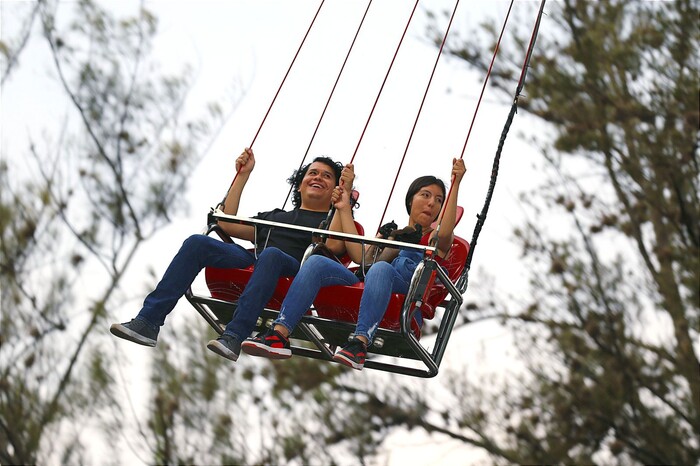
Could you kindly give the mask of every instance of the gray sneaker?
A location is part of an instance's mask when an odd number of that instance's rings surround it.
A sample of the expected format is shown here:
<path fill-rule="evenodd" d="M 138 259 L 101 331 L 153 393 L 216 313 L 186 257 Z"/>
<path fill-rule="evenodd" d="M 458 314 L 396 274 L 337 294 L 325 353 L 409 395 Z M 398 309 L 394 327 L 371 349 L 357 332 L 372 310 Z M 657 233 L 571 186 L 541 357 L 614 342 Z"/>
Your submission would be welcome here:
<path fill-rule="evenodd" d="M 155 347 L 159 331 L 159 327 L 155 327 L 143 319 L 136 318 L 128 322 L 120 324 L 116 323 L 111 325 L 110 332 L 117 337 L 125 339 L 141 345 Z"/>
<path fill-rule="evenodd" d="M 241 345 L 241 340 L 234 336 L 226 334 L 224 334 L 216 339 L 208 342 L 207 348 L 219 355 L 233 361 L 237 361 L 240 353 Z"/>

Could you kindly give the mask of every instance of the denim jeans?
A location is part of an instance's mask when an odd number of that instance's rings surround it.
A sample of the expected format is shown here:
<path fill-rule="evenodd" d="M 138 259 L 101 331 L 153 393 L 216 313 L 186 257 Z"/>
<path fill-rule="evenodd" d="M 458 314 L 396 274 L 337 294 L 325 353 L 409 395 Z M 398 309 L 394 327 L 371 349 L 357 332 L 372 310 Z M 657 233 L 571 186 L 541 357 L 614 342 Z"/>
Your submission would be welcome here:
<path fill-rule="evenodd" d="M 237 244 L 223 242 L 205 235 L 192 235 L 184 241 L 180 249 L 171 262 L 162 278 L 154 290 L 146 298 L 137 318 L 146 321 L 154 327 L 163 326 L 166 316 L 170 313 L 201 270 L 206 267 L 229 268 L 245 268 L 255 263 L 255 268 L 248 283 L 239 299 L 237 311 L 233 319 L 227 326 L 225 333 L 234 334 L 243 340 L 250 334 L 261 311 L 274 292 L 278 279 L 282 276 L 293 276 L 299 268 L 299 262 L 277 248 L 268 248 L 258 255 L 257 262 L 253 254 Z"/>
<path fill-rule="evenodd" d="M 299 271 L 300 263 L 297 259 L 274 247 L 267 247 L 258 256 L 253 272 L 238 301 L 238 306 L 233 318 L 226 327 L 224 334 L 235 336 L 242 340 L 248 337 L 254 328 L 255 324 L 263 309 L 272 296 L 279 280 L 282 277 L 292 277 Z"/>
<path fill-rule="evenodd" d="M 414 270 L 422 257 L 422 253 L 402 251 L 392 263 L 380 262 L 373 264 L 366 274 L 364 290 L 361 299 L 357 325 L 355 331 L 355 335 L 361 335 L 371 342 L 384 315 L 392 293 L 406 293 Z M 282 325 L 291 332 L 311 305 L 321 287 L 336 285 L 353 285 L 360 280 L 343 265 L 321 255 L 315 255 L 308 258 L 297 274 L 282 304 L 279 317 L 274 323 Z"/>

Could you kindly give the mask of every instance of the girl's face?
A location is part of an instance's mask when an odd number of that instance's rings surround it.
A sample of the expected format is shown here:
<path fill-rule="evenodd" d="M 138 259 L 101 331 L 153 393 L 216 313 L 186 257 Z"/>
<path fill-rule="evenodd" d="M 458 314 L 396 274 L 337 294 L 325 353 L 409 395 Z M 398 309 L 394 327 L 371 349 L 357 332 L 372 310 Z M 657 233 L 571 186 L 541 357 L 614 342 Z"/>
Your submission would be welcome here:
<path fill-rule="evenodd" d="M 422 188 L 413 196 L 411 204 L 410 225 L 417 223 L 421 225 L 425 230 L 437 217 L 442 207 L 444 200 L 444 195 L 442 189 L 436 184 L 432 184 Z"/>

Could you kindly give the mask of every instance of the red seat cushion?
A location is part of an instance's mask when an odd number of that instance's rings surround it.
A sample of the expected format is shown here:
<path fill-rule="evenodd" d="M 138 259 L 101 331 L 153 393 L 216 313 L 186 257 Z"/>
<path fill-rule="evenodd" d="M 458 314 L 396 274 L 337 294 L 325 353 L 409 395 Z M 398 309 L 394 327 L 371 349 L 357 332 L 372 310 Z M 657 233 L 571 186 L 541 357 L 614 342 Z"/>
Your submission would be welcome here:
<path fill-rule="evenodd" d="M 356 323 L 359 312 L 359 305 L 364 286 L 364 282 L 351 286 L 334 286 L 322 288 L 314 302 L 315 307 L 319 316 L 329 319 Z M 454 282 L 460 275 L 466 263 L 469 246 L 467 241 L 459 237 L 455 237 L 450 251 L 442 264 L 446 269 L 450 280 Z M 400 330 L 399 319 L 406 295 L 394 293 L 391 297 L 383 318 L 379 325 L 380 327 L 396 331 Z M 429 298 L 422 304 L 421 311 L 423 319 L 430 319 L 434 317 L 436 307 L 442 302 L 448 293 L 444 285 L 437 283 L 432 286 Z M 421 334 L 420 329 L 414 317 L 411 328 L 418 339 Z"/>
<path fill-rule="evenodd" d="M 360 300 L 364 287 L 364 282 L 351 286 L 334 286 L 322 288 L 313 303 L 319 316 L 329 319 L 355 323 L 358 317 Z M 234 302 L 240 297 L 253 271 L 253 265 L 244 269 L 225 269 L 209 267 L 205 271 L 206 282 L 213 298 Z M 448 255 L 442 262 L 451 281 L 456 281 L 464 267 L 469 249 L 469 243 L 456 235 Z M 379 326 L 388 329 L 396 331 L 400 330 L 399 317 L 406 295 L 395 293 L 391 295 L 387 309 Z M 422 305 L 421 312 L 423 319 L 433 319 L 436 309 L 448 294 L 446 288 L 440 283 L 436 283 L 432 287 L 429 297 Z M 272 297 L 266 307 L 279 310 L 294 277 L 284 277 L 279 280 Z M 412 330 L 418 339 L 422 332 L 415 319 L 412 320 Z M 343 263 L 348 264 L 350 259 L 345 256 Z M 362 227 L 356 222 L 360 232 Z"/>
<path fill-rule="evenodd" d="M 234 302 L 238 300 L 252 274 L 254 266 L 250 266 L 243 269 L 227 269 L 208 267 L 205 271 L 205 279 L 208 287 L 213 298 Z M 276 310 L 279 310 L 294 277 L 284 277 L 279 280 L 272 297 L 266 307 Z M 346 254 L 339 258 L 340 262 L 347 266 L 351 263 L 350 257 Z M 363 226 L 356 221 L 355 224 L 359 234 L 363 236 L 364 232 Z"/>
<path fill-rule="evenodd" d="M 208 267 L 205 271 L 205 278 L 212 297 L 218 299 L 234 302 L 238 300 L 248 282 L 249 279 L 253 272 L 253 265 L 244 269 L 227 269 Z M 276 310 L 279 310 L 294 277 L 284 277 L 279 279 L 276 287 L 271 298 L 266 307 Z"/>
<path fill-rule="evenodd" d="M 314 301 L 314 306 L 319 316 L 328 319 L 354 323 L 357 322 L 361 297 L 364 290 L 364 283 L 361 282 L 351 286 L 331 286 L 322 288 Z M 392 293 L 390 300 L 383 318 L 379 325 L 381 327 L 396 331 L 400 330 L 399 316 L 405 299 L 404 294 Z M 420 328 L 414 317 L 412 324 L 412 329 L 417 338 L 420 338 Z"/>

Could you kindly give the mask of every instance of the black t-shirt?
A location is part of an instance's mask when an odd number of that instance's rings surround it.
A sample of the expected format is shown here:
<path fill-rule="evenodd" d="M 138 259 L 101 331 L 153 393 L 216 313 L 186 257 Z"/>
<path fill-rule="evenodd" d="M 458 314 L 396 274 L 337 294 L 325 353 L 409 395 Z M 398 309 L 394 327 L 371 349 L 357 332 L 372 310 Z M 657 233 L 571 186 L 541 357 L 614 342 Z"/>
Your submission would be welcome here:
<path fill-rule="evenodd" d="M 301 260 L 306 249 L 312 241 L 312 234 L 308 232 L 278 228 L 271 228 L 267 226 L 256 226 L 257 230 L 257 250 L 258 254 L 266 247 L 275 247 L 285 252 L 296 259 Z M 319 212 L 300 209 L 294 209 L 290 211 L 285 211 L 281 209 L 275 209 L 274 211 L 262 212 L 252 218 L 314 228 L 318 228 L 321 222 L 327 218 L 327 212 Z M 268 230 L 270 234 L 268 239 Z"/>

